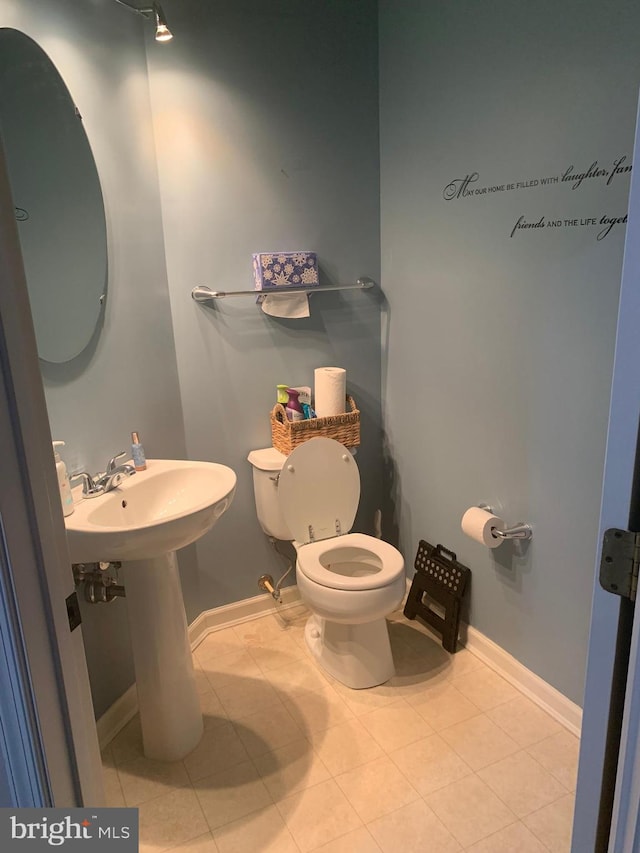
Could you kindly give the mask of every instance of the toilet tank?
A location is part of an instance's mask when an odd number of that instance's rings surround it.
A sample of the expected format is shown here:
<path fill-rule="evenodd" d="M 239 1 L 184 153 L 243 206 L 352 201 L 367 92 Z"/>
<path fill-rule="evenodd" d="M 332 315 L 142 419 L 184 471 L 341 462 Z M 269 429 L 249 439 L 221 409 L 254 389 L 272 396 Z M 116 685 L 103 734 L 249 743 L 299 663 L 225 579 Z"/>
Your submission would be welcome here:
<path fill-rule="evenodd" d="M 293 538 L 283 517 L 279 503 L 277 478 L 287 457 L 274 448 L 270 447 L 251 451 L 247 457 L 253 468 L 253 482 L 257 516 L 261 526 L 266 534 L 278 540 L 289 541 Z"/>

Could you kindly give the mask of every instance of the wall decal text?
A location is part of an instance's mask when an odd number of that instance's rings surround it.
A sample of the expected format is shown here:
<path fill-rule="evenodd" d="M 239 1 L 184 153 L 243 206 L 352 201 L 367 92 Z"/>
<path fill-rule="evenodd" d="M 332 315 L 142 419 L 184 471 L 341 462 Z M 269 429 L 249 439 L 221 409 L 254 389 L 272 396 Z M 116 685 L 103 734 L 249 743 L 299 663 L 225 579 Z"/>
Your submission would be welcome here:
<path fill-rule="evenodd" d="M 451 180 L 444 188 L 442 194 L 445 201 L 482 196 L 488 197 L 493 194 L 542 188 L 552 185 L 565 185 L 573 192 L 579 190 L 590 182 L 599 181 L 607 188 L 622 176 L 628 176 L 633 168 L 626 155 L 621 155 L 605 165 L 601 165 L 596 159 L 587 167 L 581 169 L 572 163 L 555 175 L 534 178 L 530 177 L 516 181 L 482 186 L 477 186 L 481 177 L 477 171 L 469 172 L 463 177 Z M 515 221 L 509 234 L 510 238 L 521 232 L 534 232 L 543 229 L 549 229 L 590 227 L 597 229 L 596 238 L 599 242 L 607 237 L 617 226 L 626 225 L 628 215 L 618 216 L 605 213 L 596 215 L 582 216 L 578 218 L 549 218 L 542 216 L 528 220 L 524 214 Z"/>
<path fill-rule="evenodd" d="M 534 178 L 525 178 L 519 181 L 476 187 L 480 177 L 478 171 L 470 172 L 462 178 L 455 178 L 446 185 L 443 191 L 443 198 L 448 201 L 461 198 L 467 198 L 501 192 L 514 191 L 546 186 L 553 184 L 568 184 L 572 190 L 577 190 L 587 181 L 598 179 L 603 180 L 606 186 L 610 186 L 616 177 L 627 174 L 633 169 L 631 163 L 627 163 L 627 155 L 622 155 L 614 160 L 607 168 L 600 166 L 597 160 L 593 161 L 590 166 L 582 171 L 577 171 L 574 164 L 567 165 L 563 172 L 557 175 Z"/>

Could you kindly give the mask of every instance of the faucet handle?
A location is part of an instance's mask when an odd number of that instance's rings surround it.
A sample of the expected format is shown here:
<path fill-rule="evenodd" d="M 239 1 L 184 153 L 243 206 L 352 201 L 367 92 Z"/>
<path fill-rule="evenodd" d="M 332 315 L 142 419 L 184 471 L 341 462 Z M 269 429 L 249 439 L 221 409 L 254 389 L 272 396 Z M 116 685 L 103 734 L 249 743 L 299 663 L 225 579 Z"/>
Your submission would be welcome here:
<path fill-rule="evenodd" d="M 82 478 L 83 484 L 83 497 L 85 498 L 96 497 L 104 492 L 104 487 L 96 483 L 89 473 L 85 471 L 81 471 L 71 475 L 70 479 L 71 481 L 77 479 Z"/>
<path fill-rule="evenodd" d="M 110 475 L 116 469 L 117 465 L 117 461 L 127 455 L 127 450 L 120 452 L 110 459 L 107 465 L 106 471 L 106 475 Z"/>

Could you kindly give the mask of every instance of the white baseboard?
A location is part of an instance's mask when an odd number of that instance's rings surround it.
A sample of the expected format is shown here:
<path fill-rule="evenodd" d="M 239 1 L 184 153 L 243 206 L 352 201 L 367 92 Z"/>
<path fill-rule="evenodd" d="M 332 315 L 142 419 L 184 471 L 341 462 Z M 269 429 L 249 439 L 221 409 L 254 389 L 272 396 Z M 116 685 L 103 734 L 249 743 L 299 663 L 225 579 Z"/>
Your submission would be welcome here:
<path fill-rule="evenodd" d="M 118 698 L 96 722 L 96 727 L 100 750 L 104 749 L 125 725 L 134 717 L 138 710 L 138 700 L 135 682 L 127 691 Z"/>
<path fill-rule="evenodd" d="M 300 604 L 300 598 L 297 587 L 293 585 L 285 588 L 281 591 L 281 603 L 276 605 L 270 594 L 263 594 L 206 611 L 199 615 L 189 627 L 189 639 L 193 650 L 201 643 L 208 634 L 214 631 L 234 626 L 271 613 L 278 613 Z"/>
<path fill-rule="evenodd" d="M 581 736 L 582 709 L 556 689 L 522 664 L 502 648 L 472 626 L 462 626 L 461 634 L 466 637 L 465 647 L 487 665 L 524 694 L 576 736 Z"/>
<path fill-rule="evenodd" d="M 270 594 L 263 594 L 234 603 L 214 608 L 199 615 L 189 627 L 188 632 L 192 651 L 212 632 L 237 625 L 269 614 L 286 610 L 299 604 L 300 598 L 296 585 L 282 589 L 282 603 L 276 605 Z M 123 695 L 118 698 L 96 722 L 99 745 L 102 751 L 124 726 L 131 720 L 138 710 L 138 703 L 135 682 Z"/>
<path fill-rule="evenodd" d="M 461 635 L 466 638 L 464 644 L 466 648 L 575 735 L 580 736 L 582 717 L 582 709 L 522 664 L 502 648 L 472 626 L 462 625 Z M 296 585 L 282 589 L 282 604 L 275 605 L 271 596 L 264 594 L 206 611 L 199 615 L 189 627 L 189 639 L 193 651 L 209 633 L 243 623 L 265 615 L 294 607 L 301 601 Z M 135 683 L 97 720 L 97 729 L 100 748 L 104 748 L 138 711 Z"/>
<path fill-rule="evenodd" d="M 460 622 L 459 642 L 499 675 L 519 690 L 571 732 L 580 738 L 582 719 L 582 708 L 571 701 L 559 691 L 523 665 L 515 658 L 494 642 L 472 626 Z M 403 608 L 413 580 L 407 577 L 406 584 L 406 592 Z M 428 626 L 423 626 L 438 640 L 439 636 Z"/>

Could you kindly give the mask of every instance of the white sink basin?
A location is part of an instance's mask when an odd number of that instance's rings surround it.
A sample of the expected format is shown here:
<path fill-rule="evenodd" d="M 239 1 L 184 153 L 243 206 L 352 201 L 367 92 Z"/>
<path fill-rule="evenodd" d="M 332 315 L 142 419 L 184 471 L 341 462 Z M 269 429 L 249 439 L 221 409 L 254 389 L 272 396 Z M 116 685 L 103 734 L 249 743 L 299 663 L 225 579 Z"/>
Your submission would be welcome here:
<path fill-rule="evenodd" d="M 180 549 L 193 542 L 209 530 L 232 502 L 236 484 L 236 475 L 231 469 L 221 464 L 195 461 L 147 460 L 147 471 L 139 472 L 124 480 L 117 488 L 106 494 L 92 499 L 76 500 L 80 495 L 74 489 L 75 513 L 65 518 L 68 544 L 72 562 L 125 561 L 149 559 Z"/>

